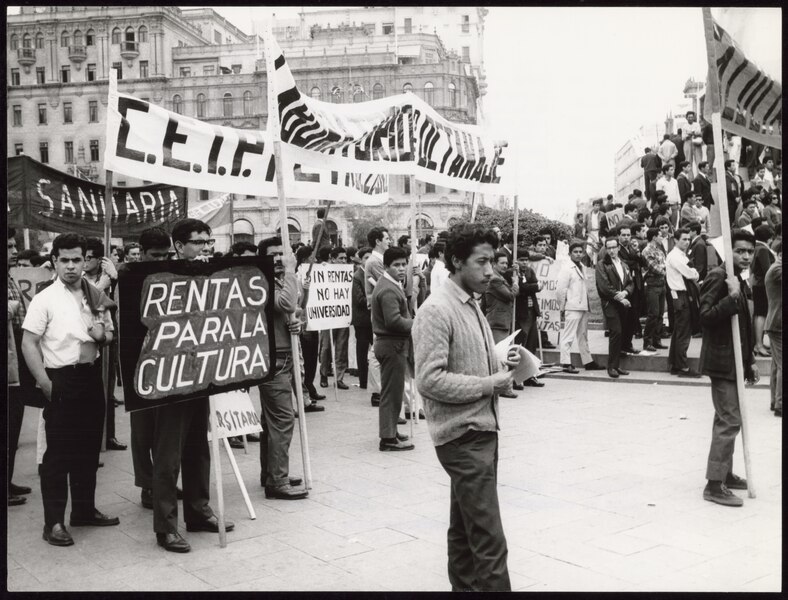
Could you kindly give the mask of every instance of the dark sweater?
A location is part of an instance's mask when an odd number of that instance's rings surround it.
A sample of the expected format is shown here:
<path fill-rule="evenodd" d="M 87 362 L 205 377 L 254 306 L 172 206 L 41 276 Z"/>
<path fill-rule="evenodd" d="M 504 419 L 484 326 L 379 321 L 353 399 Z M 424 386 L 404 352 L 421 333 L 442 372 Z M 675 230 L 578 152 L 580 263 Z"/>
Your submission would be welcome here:
<path fill-rule="evenodd" d="M 408 305 L 408 301 L 402 288 L 384 275 L 380 277 L 373 291 L 371 301 L 372 328 L 375 336 L 383 338 L 409 338 L 413 321 Z"/>

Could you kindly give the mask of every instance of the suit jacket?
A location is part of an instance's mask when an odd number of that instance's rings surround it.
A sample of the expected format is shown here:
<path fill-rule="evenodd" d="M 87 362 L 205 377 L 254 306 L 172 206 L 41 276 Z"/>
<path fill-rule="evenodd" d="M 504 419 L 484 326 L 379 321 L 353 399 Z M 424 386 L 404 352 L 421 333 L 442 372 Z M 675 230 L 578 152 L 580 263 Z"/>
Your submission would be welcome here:
<path fill-rule="evenodd" d="M 757 241 L 755 247 L 755 252 L 750 269 L 752 287 L 761 287 L 765 286 L 765 276 L 772 264 L 775 262 L 776 258 L 767 245 L 763 242 Z"/>
<path fill-rule="evenodd" d="M 365 292 L 364 269 L 360 267 L 355 270 L 353 277 L 352 290 L 352 313 L 351 324 L 355 327 L 360 327 L 371 328 L 371 313 L 367 305 L 367 301 Z"/>
<path fill-rule="evenodd" d="M 658 173 L 662 165 L 662 162 L 658 155 L 649 153 L 642 157 L 641 162 L 641 166 L 646 174 L 654 174 Z"/>
<path fill-rule="evenodd" d="M 644 287 L 641 267 L 643 266 L 643 260 L 641 254 L 630 247 L 621 247 L 619 251 L 619 258 L 625 263 L 629 270 L 629 274 L 633 283 L 633 292 L 630 296 L 639 293 Z"/>
<path fill-rule="evenodd" d="M 729 295 L 726 280 L 727 275 L 724 268 L 718 267 L 709 272 L 701 287 L 700 316 L 703 335 L 700 359 L 701 372 L 710 377 L 736 381 L 736 376 L 731 318 L 734 314 L 738 314 L 738 319 L 745 377 L 749 378 L 755 360 L 753 352 L 754 348 L 754 339 L 751 327 L 751 318 L 744 290 L 745 285 L 740 278 L 741 292 L 737 300 Z"/>
<path fill-rule="evenodd" d="M 726 172 L 726 191 L 730 221 L 733 221 L 740 195 L 739 181 L 728 172 Z"/>
<path fill-rule="evenodd" d="M 556 297 L 560 310 L 589 311 L 589 305 L 587 284 L 583 268 L 572 262 L 566 264 L 561 270 L 558 277 L 556 291 Z"/>
<path fill-rule="evenodd" d="M 782 333 L 782 262 L 775 262 L 766 273 L 765 280 L 765 284 L 768 301 L 768 310 L 764 330 L 767 332 Z"/>
<path fill-rule="evenodd" d="M 693 190 L 696 195 L 701 195 L 703 205 L 709 208 L 714 202 L 711 191 L 711 182 L 705 177 L 699 174 L 693 181 Z"/>
<path fill-rule="evenodd" d="M 690 262 L 690 266 L 700 273 L 698 281 L 700 284 L 706 277 L 708 270 L 708 256 L 705 239 L 699 234 L 692 242 L 688 248 L 687 255 Z"/>
<path fill-rule="evenodd" d="M 371 309 L 373 332 L 377 337 L 386 338 L 409 338 L 413 320 L 410 310 L 408 300 L 402 287 L 391 281 L 388 277 L 382 276 L 378 281 L 372 294 Z"/>
<path fill-rule="evenodd" d="M 513 311 L 512 311 L 515 295 L 511 287 L 501 275 L 494 273 L 484 294 L 485 315 L 489 324 L 491 329 L 499 329 L 509 331 L 512 323 Z"/>
<path fill-rule="evenodd" d="M 604 259 L 598 262 L 596 266 L 596 284 L 597 290 L 604 306 L 614 301 L 614 296 L 620 291 L 626 291 L 628 299 L 633 295 L 634 289 L 634 284 L 630 274 L 629 269 L 625 262 L 621 260 L 624 276 L 623 282 L 619 276 L 616 268 L 608 254 Z"/>
<path fill-rule="evenodd" d="M 317 238 L 320 233 L 320 228 L 323 223 L 323 219 L 317 219 L 312 229 L 312 244 L 315 253 L 315 257 L 317 257 L 318 251 L 321 247 L 327 246 L 331 246 L 330 234 L 329 234 L 327 225 L 324 228 L 319 244 Z"/>
<path fill-rule="evenodd" d="M 682 172 L 677 178 L 679 193 L 681 204 L 684 204 L 689 196 L 692 192 L 692 184 L 687 176 Z"/>
<path fill-rule="evenodd" d="M 518 320 L 526 318 L 529 311 L 529 297 L 531 300 L 531 304 L 536 316 L 541 315 L 538 302 L 536 295 L 539 290 L 538 280 L 533 269 L 529 267 L 525 267 L 520 273 L 520 278 L 518 284 L 518 295 L 515 301 L 515 313 Z"/>

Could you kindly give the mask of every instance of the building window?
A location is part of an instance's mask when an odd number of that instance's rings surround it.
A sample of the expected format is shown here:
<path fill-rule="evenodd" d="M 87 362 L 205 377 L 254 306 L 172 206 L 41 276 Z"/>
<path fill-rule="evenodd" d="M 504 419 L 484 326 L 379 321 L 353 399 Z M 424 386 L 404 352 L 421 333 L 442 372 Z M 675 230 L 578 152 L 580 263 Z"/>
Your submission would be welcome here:
<path fill-rule="evenodd" d="M 196 101 L 197 117 L 200 118 L 205 118 L 206 99 L 204 94 L 200 93 L 197 97 Z"/>
<path fill-rule="evenodd" d="M 146 26 L 143 25 L 139 27 L 138 34 L 138 41 L 141 43 L 147 43 L 148 39 L 148 32 Z"/>
<path fill-rule="evenodd" d="M 412 18 L 405 18 L 404 23 L 404 34 L 408 34 L 412 33 Z"/>
<path fill-rule="evenodd" d="M 199 198 L 202 202 L 209 199 L 209 191 L 207 190 L 199 190 Z"/>
<path fill-rule="evenodd" d="M 40 142 L 39 146 L 40 154 L 40 162 L 45 163 L 45 164 L 49 162 L 48 147 L 48 142 Z"/>
<path fill-rule="evenodd" d="M 428 104 L 433 105 L 434 101 L 434 86 L 431 82 L 427 82 L 424 86 L 424 99 Z"/>
<path fill-rule="evenodd" d="M 246 91 L 243 95 L 243 108 L 244 116 L 250 116 L 253 114 L 252 95 L 251 91 Z"/>
<path fill-rule="evenodd" d="M 117 79 L 120 80 L 123 78 L 122 73 L 122 62 L 113 62 L 111 67 L 117 71 Z"/>
<path fill-rule="evenodd" d="M 65 154 L 65 163 L 70 164 L 74 163 L 73 142 L 71 141 L 64 142 Z"/>
<path fill-rule="evenodd" d="M 122 181 L 118 181 L 117 184 L 118 187 L 126 187 L 127 184 L 125 180 L 120 180 Z"/>
<path fill-rule="evenodd" d="M 114 44 L 120 44 L 121 38 L 121 33 L 120 29 L 116 27 L 112 30 L 111 39 L 111 43 Z"/>
<path fill-rule="evenodd" d="M 180 77 L 189 77 L 191 76 L 191 72 L 190 67 L 180 67 L 179 71 L 180 75 Z"/>
<path fill-rule="evenodd" d="M 19 86 L 20 84 L 20 73 L 18 68 L 12 68 L 11 71 L 11 85 L 14 86 Z"/>
<path fill-rule="evenodd" d="M 86 46 L 94 46 L 95 42 L 95 37 L 94 30 L 90 29 L 86 32 L 85 40 Z"/>
<path fill-rule="evenodd" d="M 69 83 L 70 81 L 70 66 L 62 66 L 61 69 L 61 82 L 64 83 Z"/>
<path fill-rule="evenodd" d="M 43 67 L 37 67 L 36 70 L 36 80 L 37 84 L 44 84 L 45 82 L 45 68 Z"/>
<path fill-rule="evenodd" d="M 206 76 L 213 76 L 215 73 L 215 65 L 204 65 L 203 68 L 203 75 Z"/>
<path fill-rule="evenodd" d="M 321 89 L 317 86 L 313 86 L 311 90 L 310 93 L 311 98 L 318 100 L 320 100 L 321 96 Z"/>
<path fill-rule="evenodd" d="M 38 105 L 38 121 L 39 125 L 43 125 L 47 124 L 47 111 L 45 102 Z"/>
<path fill-rule="evenodd" d="M 392 23 L 383 23 L 382 26 L 382 31 L 383 35 L 389 35 L 393 34 L 394 30 L 394 24 Z"/>
<path fill-rule="evenodd" d="M 18 36 L 14 34 L 15 35 L 11 35 L 10 40 L 10 46 L 11 50 L 17 50 L 19 47 L 19 43 Z"/>
<path fill-rule="evenodd" d="M 215 30 L 214 33 L 214 38 L 215 44 L 221 44 L 222 42 L 222 36 L 220 31 Z"/>
<path fill-rule="evenodd" d="M 363 102 L 365 94 L 363 87 L 359 85 L 356 85 L 353 90 L 353 102 Z"/>
<path fill-rule="evenodd" d="M 338 86 L 334 86 L 331 93 L 332 97 L 332 103 L 343 103 L 344 99 L 344 93 L 342 89 Z"/>
<path fill-rule="evenodd" d="M 462 33 L 469 33 L 469 15 L 462 15 Z"/>
<path fill-rule="evenodd" d="M 377 99 L 382 98 L 384 97 L 385 91 L 383 85 L 379 83 L 376 83 L 373 87 L 373 99 Z"/>
<path fill-rule="evenodd" d="M 408 92 L 412 92 L 413 87 L 412 86 L 410 83 L 405 83 L 407 84 L 404 84 L 402 89 L 403 93 Z"/>
<path fill-rule="evenodd" d="M 425 183 L 425 193 L 429 194 L 431 193 L 435 193 L 436 189 L 434 184 L 430 183 Z"/>
<path fill-rule="evenodd" d="M 149 76 L 149 65 L 148 61 L 140 61 L 139 65 L 140 71 L 140 78 L 148 78 Z"/>
<path fill-rule="evenodd" d="M 233 117 L 233 99 L 231 93 L 225 93 L 223 97 L 223 117 Z"/>
<path fill-rule="evenodd" d="M 90 140 L 90 158 L 91 162 L 99 162 L 99 140 Z"/>
<path fill-rule="evenodd" d="M 64 31 L 61 35 L 61 47 L 67 48 L 70 44 L 70 36 L 68 32 Z"/>
<path fill-rule="evenodd" d="M 23 155 L 24 153 L 23 143 L 17 143 L 14 145 L 15 155 L 18 156 Z"/>
<path fill-rule="evenodd" d="M 182 114 L 182 99 L 180 95 L 174 95 L 172 102 L 172 111 L 178 114 Z"/>
<path fill-rule="evenodd" d="M 31 37 L 29 33 L 26 33 L 23 37 L 22 47 L 25 48 L 31 48 Z"/>
<path fill-rule="evenodd" d="M 73 122 L 72 107 L 72 102 L 63 102 L 64 118 L 64 123 L 69 124 Z"/>
<path fill-rule="evenodd" d="M 125 41 L 130 42 L 136 41 L 135 40 L 135 30 L 131 27 L 130 26 L 126 28 L 125 33 Z"/>
<path fill-rule="evenodd" d="M 22 110 L 21 105 L 13 105 L 13 126 L 22 126 Z"/>
<path fill-rule="evenodd" d="M 89 122 L 93 123 L 98 122 L 98 101 L 94 100 L 89 100 Z"/>
<path fill-rule="evenodd" d="M 457 94 L 456 85 L 452 82 L 448 83 L 449 101 L 451 107 L 457 107 Z"/>
<path fill-rule="evenodd" d="M 411 193 L 410 188 L 410 176 L 405 175 L 403 180 L 404 188 L 404 194 L 409 194 Z"/>
<path fill-rule="evenodd" d="M 76 30 L 73 35 L 73 45 L 76 46 L 81 46 L 83 45 L 83 41 L 82 34 L 80 30 Z"/>
<path fill-rule="evenodd" d="M 466 62 L 470 62 L 470 47 L 468 46 L 463 46 L 462 49 L 462 61 Z"/>
<path fill-rule="evenodd" d="M 36 34 L 35 43 L 36 50 L 37 49 L 43 49 L 44 47 L 44 35 L 40 32 Z"/>

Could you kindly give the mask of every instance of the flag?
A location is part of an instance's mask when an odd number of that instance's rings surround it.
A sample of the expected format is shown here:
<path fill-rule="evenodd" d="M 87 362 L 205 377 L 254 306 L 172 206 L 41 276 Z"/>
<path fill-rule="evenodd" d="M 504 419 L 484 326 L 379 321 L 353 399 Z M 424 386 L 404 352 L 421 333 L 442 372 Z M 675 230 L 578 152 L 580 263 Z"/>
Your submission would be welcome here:
<path fill-rule="evenodd" d="M 189 218 L 199 219 L 209 225 L 213 229 L 223 225 L 227 225 L 231 223 L 232 217 L 230 202 L 228 201 L 230 197 L 230 193 L 226 193 L 216 198 L 207 200 L 200 203 L 196 206 L 189 208 L 188 213 Z"/>
<path fill-rule="evenodd" d="M 779 80 L 781 47 L 779 39 L 775 39 L 774 30 L 768 26 L 769 16 L 760 9 L 717 9 L 713 17 L 711 9 L 703 8 L 704 26 L 710 66 L 704 114 L 709 121 L 711 112 L 721 112 L 723 129 L 761 144 L 780 148 L 782 127 L 782 88 Z M 775 20 L 780 21 L 780 14 L 777 8 Z M 718 97 L 713 97 L 713 89 L 718 89 Z M 736 31 L 736 39 L 729 31 Z M 777 56 L 775 64 L 772 54 Z"/>

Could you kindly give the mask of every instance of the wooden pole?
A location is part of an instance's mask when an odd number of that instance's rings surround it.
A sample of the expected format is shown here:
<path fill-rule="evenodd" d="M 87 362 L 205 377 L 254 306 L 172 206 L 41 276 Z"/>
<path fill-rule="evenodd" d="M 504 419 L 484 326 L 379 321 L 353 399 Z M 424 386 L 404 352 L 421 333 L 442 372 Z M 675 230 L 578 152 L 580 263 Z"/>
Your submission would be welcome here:
<path fill-rule="evenodd" d="M 217 492 L 217 521 L 218 519 L 220 547 L 224 548 L 227 544 L 224 516 L 224 503 L 220 453 L 219 450 L 218 427 L 214 400 L 214 396 L 209 396 L 209 410 L 210 416 L 211 438 L 210 451 L 211 449 L 211 461 L 213 466 Z"/>
<path fill-rule="evenodd" d="M 234 237 L 234 219 L 235 221 L 234 212 L 234 200 L 235 194 L 230 194 L 229 200 L 230 202 L 230 243 L 231 247 L 235 242 Z"/>
<path fill-rule="evenodd" d="M 23 237 L 24 249 L 26 250 L 30 249 L 30 234 L 29 227 L 28 229 L 27 227 L 23 229 Z"/>
<path fill-rule="evenodd" d="M 338 404 L 338 386 L 337 388 L 338 375 L 336 367 L 336 360 L 333 333 L 333 329 L 328 329 L 330 345 L 332 365 L 334 377 L 333 378 L 334 382 L 333 389 L 334 387 L 335 400 Z"/>
<path fill-rule="evenodd" d="M 519 216 L 518 195 L 514 195 L 514 211 L 512 253 L 512 268 L 517 262 L 517 251 L 519 227 Z M 516 330 L 516 305 L 517 299 L 515 298 L 512 308 L 512 326 L 509 333 L 511 333 Z"/>
<path fill-rule="evenodd" d="M 722 128 L 719 83 L 716 64 L 717 60 L 713 34 L 713 24 L 710 7 L 702 8 L 709 67 L 707 92 L 710 96 L 712 111 L 712 127 L 715 151 L 714 165 L 717 178 L 716 184 L 718 200 L 716 204 L 719 211 L 723 239 L 724 261 L 727 278 L 734 277 L 733 255 L 730 221 L 728 210 L 722 141 Z M 741 417 L 741 426 L 743 453 L 746 473 L 748 498 L 756 498 L 748 443 L 749 439 L 749 425 L 745 396 L 744 373 L 740 331 L 738 314 L 733 314 L 731 321 L 738 401 Z"/>
<path fill-rule="evenodd" d="M 411 299 L 413 314 L 417 309 L 417 303 L 419 284 L 419 276 L 412 275 L 413 267 L 416 263 L 417 243 L 416 232 L 417 234 L 417 227 L 416 223 L 418 216 L 416 209 L 416 194 L 411 193 L 411 214 L 412 216 L 410 229 L 411 247 L 411 257 L 409 267 L 411 274 L 412 287 L 411 292 Z M 415 385 L 411 387 L 410 426 L 410 435 L 412 440 L 414 433 L 413 429 L 414 425 L 414 421 L 418 419 L 418 409 L 415 392 Z M 411 191 L 415 192 L 415 177 L 411 174 Z M 418 193 L 418 202 L 421 203 L 421 195 Z"/>
<path fill-rule="evenodd" d="M 223 444 L 233 470 L 236 479 L 241 490 L 244 501 L 251 519 L 256 520 L 256 514 L 253 507 L 246 488 L 244 482 L 233 453 L 228 441 L 227 438 L 223 438 Z M 244 434 L 241 438 L 245 440 L 246 436 Z"/>
<path fill-rule="evenodd" d="M 113 211 L 112 191 L 113 189 L 113 172 L 106 169 L 105 176 L 105 212 L 104 235 L 104 253 L 106 257 L 111 257 L 111 235 Z M 113 397 L 113 391 L 110 387 L 110 369 L 114 367 L 110 363 L 110 354 L 109 347 L 105 346 L 105 351 L 101 353 L 102 363 L 102 373 L 104 386 L 105 404 L 105 416 L 110 408 L 109 402 L 114 402 Z M 107 434 L 106 419 L 105 417 L 103 428 L 104 433 L 103 437 L 106 450 L 108 441 Z M 114 413 L 114 405 L 112 408 Z"/>

